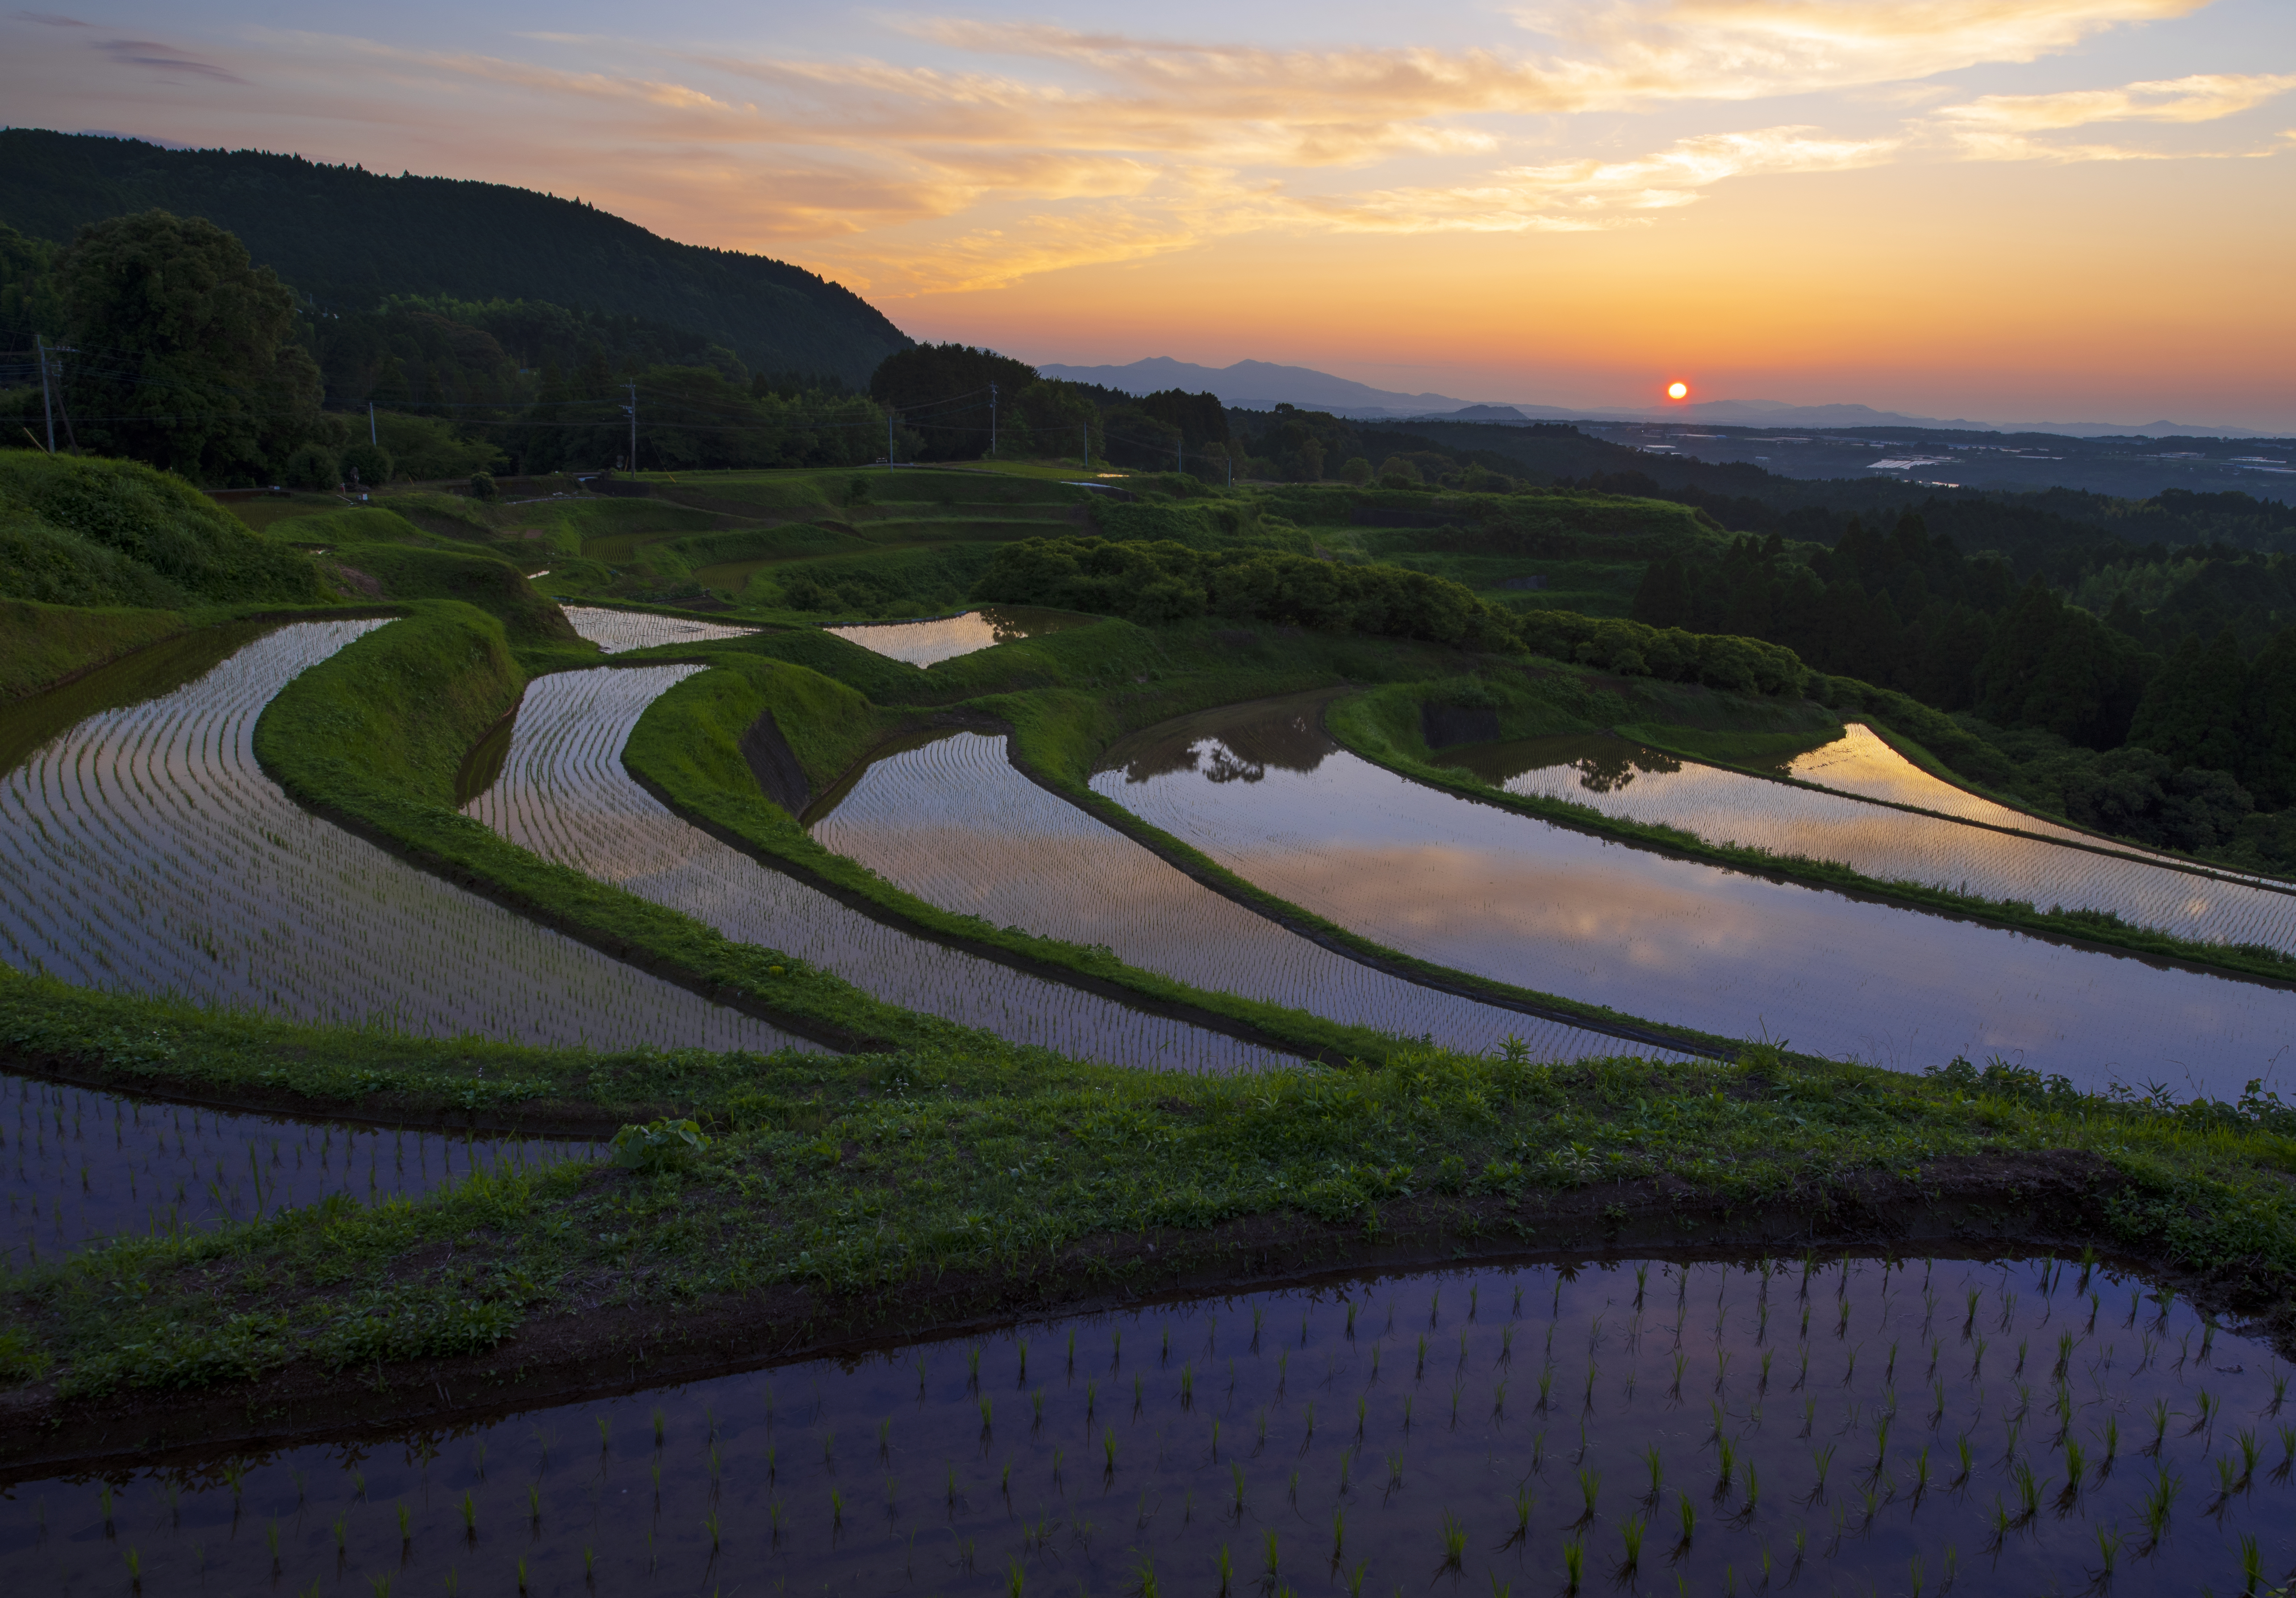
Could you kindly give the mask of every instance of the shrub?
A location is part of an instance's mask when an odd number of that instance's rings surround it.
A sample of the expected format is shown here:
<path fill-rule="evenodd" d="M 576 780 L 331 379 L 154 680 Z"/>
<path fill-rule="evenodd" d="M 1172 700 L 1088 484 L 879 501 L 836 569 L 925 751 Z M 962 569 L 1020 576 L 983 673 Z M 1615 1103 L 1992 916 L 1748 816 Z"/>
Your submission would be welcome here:
<path fill-rule="evenodd" d="M 616 1133 L 609 1146 L 614 1164 L 626 1169 L 653 1171 L 676 1167 L 708 1148 L 710 1141 L 693 1120 L 658 1120 L 643 1125 L 625 1124 Z"/>
<path fill-rule="evenodd" d="M 333 453 L 315 443 L 307 443 L 295 450 L 289 457 L 283 473 L 283 480 L 288 487 L 308 491 L 326 491 L 333 490 L 341 481 L 340 462 Z"/>
<path fill-rule="evenodd" d="M 470 492 L 472 497 L 484 500 L 493 500 L 497 495 L 497 488 L 494 478 L 488 473 L 480 472 L 472 475 L 470 481 Z"/>
<path fill-rule="evenodd" d="M 360 483 L 369 486 L 380 486 L 389 482 L 393 467 L 392 457 L 388 451 L 376 443 L 359 441 L 349 445 L 342 451 L 340 466 L 347 481 L 354 474 Z"/>

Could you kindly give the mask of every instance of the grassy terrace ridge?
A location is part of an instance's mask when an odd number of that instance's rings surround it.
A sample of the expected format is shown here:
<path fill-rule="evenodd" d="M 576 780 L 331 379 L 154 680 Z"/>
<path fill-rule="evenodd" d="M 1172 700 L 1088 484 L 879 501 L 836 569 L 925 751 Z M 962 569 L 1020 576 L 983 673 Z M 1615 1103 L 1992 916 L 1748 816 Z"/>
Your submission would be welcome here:
<path fill-rule="evenodd" d="M 1838 1248 L 1903 1253 L 2088 1247 L 2161 1274 L 2210 1308 L 2256 1321 L 2284 1351 L 2296 1350 L 2296 1116 L 2273 1100 L 2177 1108 L 2087 1097 L 2021 1071 L 1962 1067 L 1926 1079 L 1746 1051 L 1737 1061 L 1667 1066 L 1626 1058 L 1559 1067 L 1423 1050 L 1372 1067 L 1208 1078 L 954 1049 L 832 1058 L 787 1055 L 747 1062 L 721 1132 L 698 1152 L 482 1174 L 418 1200 L 324 1203 L 200 1234 L 127 1240 L 15 1273 L 0 1286 L 0 1471 L 31 1473 L 196 1443 L 219 1451 L 388 1421 L 447 1422 L 462 1414 L 1078 1306 L 1361 1266 L 1449 1263 L 1464 1257 L 1659 1253 L 1764 1255 Z M 454 1059 L 458 1045 L 403 1042 L 404 1058 Z"/>
<path fill-rule="evenodd" d="M 1324 714 L 1325 731 L 1349 750 L 1410 780 L 1469 800 L 1651 851 L 2031 934 L 2058 941 L 2131 953 L 2146 959 L 2276 985 L 2296 986 L 2296 960 L 2262 944 L 2235 945 L 2183 938 L 2123 922 L 2115 912 L 2038 909 L 2029 902 L 1991 899 L 1913 881 L 1877 878 L 1837 862 L 1708 839 L 1685 829 L 1618 818 L 1589 804 L 1496 788 L 1426 749 L 1416 727 L 1422 701 L 1464 688 L 1465 684 L 1393 684 L 1335 704 Z M 1488 694 L 1490 681 L 1483 678 L 1474 685 Z M 1731 766 L 1751 777 L 1767 773 Z"/>

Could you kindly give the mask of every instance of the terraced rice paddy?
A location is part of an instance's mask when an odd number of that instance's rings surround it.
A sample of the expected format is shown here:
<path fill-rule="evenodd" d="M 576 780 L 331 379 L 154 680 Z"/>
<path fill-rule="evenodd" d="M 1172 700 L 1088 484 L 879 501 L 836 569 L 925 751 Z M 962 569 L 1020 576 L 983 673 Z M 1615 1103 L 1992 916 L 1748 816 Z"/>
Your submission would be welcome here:
<path fill-rule="evenodd" d="M 755 627 L 733 625 L 646 613 L 568 604 L 561 608 L 578 634 L 609 654 L 671 644 L 709 641 L 750 636 L 760 630 Z"/>
<path fill-rule="evenodd" d="M 1128 964 L 1190 983 L 1469 1051 L 1496 1053 L 1509 1036 L 1520 1036 L 1541 1060 L 1650 1050 L 1611 1037 L 1429 988 L 1383 973 L 1296 935 L 1198 883 L 1147 850 L 1029 780 L 1009 763 L 1004 737 L 960 731 L 888 753 L 873 762 L 812 828 L 816 839 L 935 905 L 1078 943 L 1105 945 Z"/>
<path fill-rule="evenodd" d="M 2178 1095 L 2237 1099 L 2244 1083 L 2289 1063 L 2296 1029 L 2296 993 L 2179 969 L 1636 850 L 1414 784 L 1344 752 L 1321 732 L 1315 702 L 1306 699 L 1233 707 L 1154 728 L 1112 749 L 1093 787 L 1263 888 L 1384 944 L 1441 965 L 1726 1036 L 1783 1039 L 1801 1050 L 1906 1070 L 1998 1055 L 2094 1088 L 2167 1083 Z"/>
<path fill-rule="evenodd" d="M 1489 1266 L 1152 1306 L 512 1415 L 476 1428 L 16 1484 L 0 1504 L 0 1555 L 27 1586 L 60 1594 L 145 1590 L 534 1593 L 1168 1593 L 1753 1594 L 2225 1594 L 2277 1586 L 2296 1558 L 2296 1432 L 2284 1402 L 2288 1373 L 2264 1347 L 2134 1280 L 2051 1259 L 1788 1261 Z"/>
<path fill-rule="evenodd" d="M 921 667 L 1016 639 L 1080 625 L 1090 620 L 1063 613 L 1018 606 L 992 606 L 951 617 L 916 622 L 847 626 L 826 630 L 876 653 Z"/>
<path fill-rule="evenodd" d="M 1196 1070 L 1237 1068 L 1268 1062 L 1267 1051 L 1186 1023 L 1148 1014 L 898 931 L 718 841 L 671 812 L 627 776 L 619 759 L 631 728 L 648 704 L 697 667 L 672 665 L 561 673 L 534 682 L 520 711 L 501 778 L 465 811 L 520 845 L 701 920 L 730 937 L 783 952 L 841 977 L 889 1002 L 988 1030 L 1009 1039 L 1112 1063 Z"/>
<path fill-rule="evenodd" d="M 249 1219 L 339 1194 L 363 1203 L 422 1194 L 480 1169 L 544 1165 L 591 1154 L 594 1145 L 562 1141 L 458 1136 L 216 1111 L 0 1075 L 0 1190 L 6 1197 L 5 1231 L 0 1233 L 0 1261 L 17 1267 L 109 1237 L 190 1231 L 224 1221 Z"/>
<path fill-rule="evenodd" d="M 1536 739 L 1447 751 L 1439 759 L 1463 766 L 1510 792 L 1570 800 L 1632 821 L 1672 826 L 1708 839 L 1841 863 L 1883 881 L 1908 881 L 1989 898 L 2115 913 L 2127 922 L 2197 940 L 2259 944 L 2296 953 L 2296 892 L 2213 877 L 2101 850 L 2003 833 L 1673 759 L 1619 738 Z"/>
<path fill-rule="evenodd" d="M 296 806 L 255 764 L 252 729 L 263 705 L 299 673 L 382 622 L 293 623 L 244 647 L 193 682 L 149 700 L 92 715 L 43 744 L 0 779 L 0 960 L 85 986 L 247 1008 L 310 1021 L 382 1025 L 429 1036 L 474 1034 L 523 1042 L 616 1048 L 643 1043 L 773 1051 L 795 1041 L 773 1027 L 645 975 L 409 866 Z"/>

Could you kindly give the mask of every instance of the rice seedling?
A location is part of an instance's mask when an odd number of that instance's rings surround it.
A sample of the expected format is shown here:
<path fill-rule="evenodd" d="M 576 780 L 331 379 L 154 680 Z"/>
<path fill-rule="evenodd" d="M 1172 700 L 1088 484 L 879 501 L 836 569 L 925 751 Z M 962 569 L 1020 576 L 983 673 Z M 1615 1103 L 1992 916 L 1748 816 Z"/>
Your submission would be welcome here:
<path fill-rule="evenodd" d="M 1693 1541 L 1697 1517 L 1697 1508 L 1688 1494 L 1677 1493 L 1680 1529 L 1677 1546 L 1678 1553 L 1687 1550 Z"/>
<path fill-rule="evenodd" d="M 1580 1539 L 1573 1538 L 1565 1541 L 1562 1547 L 1566 1593 L 1575 1594 L 1579 1591 L 1583 1581 L 1584 1563 L 1584 1545 Z"/>
<path fill-rule="evenodd" d="M 1581 1469 L 1576 1475 L 1582 1495 L 1584 1509 L 1578 1523 L 1584 1526 L 1595 1519 L 1597 1498 L 1599 1495 L 1601 1478 L 1599 1473 Z"/>
<path fill-rule="evenodd" d="M 2158 1467 L 2154 1480 L 2146 1492 L 2142 1511 L 2147 1535 L 2145 1552 L 2156 1547 L 2163 1536 L 2177 1498 L 2182 1490 L 2182 1479 L 2166 1467 Z"/>
<path fill-rule="evenodd" d="M 1660 1451 L 1654 1444 L 1644 1448 L 1644 1456 L 1650 1473 L 1650 1486 L 1643 1499 L 1646 1505 L 1654 1505 L 1661 1495 L 1663 1477 L 1663 1459 Z"/>
<path fill-rule="evenodd" d="M 1623 1553 L 1620 1572 L 1620 1577 L 1630 1579 L 1638 1569 L 1645 1526 L 1640 1518 L 1631 1517 L 1620 1526 Z"/>

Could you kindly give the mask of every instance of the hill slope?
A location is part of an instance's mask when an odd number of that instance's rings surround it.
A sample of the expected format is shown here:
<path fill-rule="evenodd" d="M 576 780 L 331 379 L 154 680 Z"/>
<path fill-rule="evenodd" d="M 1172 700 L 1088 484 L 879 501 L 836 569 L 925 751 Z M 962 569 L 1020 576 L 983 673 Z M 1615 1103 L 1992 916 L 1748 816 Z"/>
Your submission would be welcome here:
<path fill-rule="evenodd" d="M 802 269 L 768 258 L 673 243 L 590 206 L 503 185 L 375 173 L 257 152 L 169 151 L 129 139 L 13 128 L 0 131 L 0 218 L 27 235 L 65 243 L 82 224 L 154 207 L 209 219 L 239 235 L 258 262 L 330 309 L 367 310 L 387 294 L 536 301 L 635 315 L 709 334 L 757 369 L 832 374 L 857 385 L 908 338 L 858 295 Z"/>

